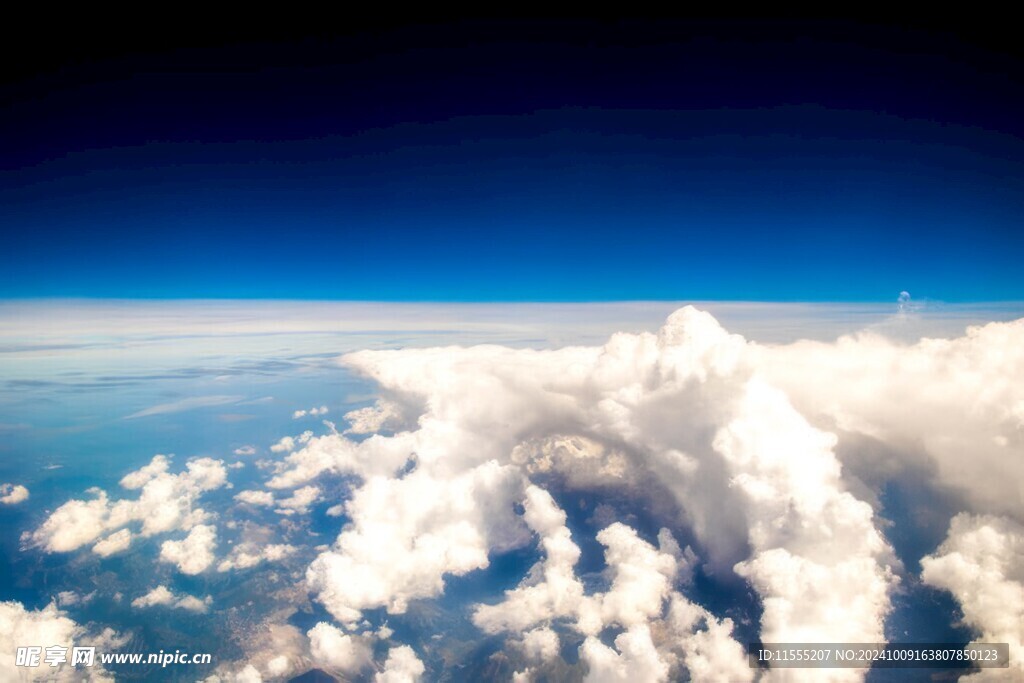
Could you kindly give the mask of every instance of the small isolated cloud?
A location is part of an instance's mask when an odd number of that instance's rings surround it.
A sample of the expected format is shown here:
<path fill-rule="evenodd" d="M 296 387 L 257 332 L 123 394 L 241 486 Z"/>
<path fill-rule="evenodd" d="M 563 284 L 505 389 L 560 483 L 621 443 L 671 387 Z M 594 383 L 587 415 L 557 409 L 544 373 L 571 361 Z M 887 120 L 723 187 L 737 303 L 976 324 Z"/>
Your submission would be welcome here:
<path fill-rule="evenodd" d="M 205 571 L 214 561 L 214 549 L 216 545 L 216 529 L 211 525 L 199 525 L 192 528 L 187 537 L 181 541 L 166 541 L 161 545 L 160 560 L 166 562 L 175 564 L 183 574 L 194 575 Z"/>
<path fill-rule="evenodd" d="M 330 410 L 325 406 L 321 406 L 308 409 L 295 410 L 292 415 L 292 419 L 299 419 L 308 416 L 316 417 L 326 415 Z"/>
<path fill-rule="evenodd" d="M 242 543 L 235 547 L 226 559 L 222 560 L 217 568 L 218 572 L 224 572 L 236 569 L 246 569 L 257 565 L 265 561 L 273 562 L 282 560 L 294 554 L 298 550 L 295 546 L 284 544 L 271 544 L 261 546 L 255 543 Z"/>
<path fill-rule="evenodd" d="M 202 600 L 191 595 L 177 595 L 163 585 L 159 585 L 148 593 L 133 600 L 131 606 L 137 608 L 146 608 L 158 606 L 164 606 L 204 614 L 212 603 L 212 598 L 208 596 Z"/>
<path fill-rule="evenodd" d="M 212 598 L 209 596 L 202 600 L 190 595 L 180 597 L 175 603 L 173 607 L 195 612 L 206 612 L 212 603 Z"/>
<path fill-rule="evenodd" d="M 270 506 L 274 505 L 274 497 L 272 493 L 268 491 L 252 490 L 244 490 L 234 496 L 235 499 L 243 503 L 256 506 Z"/>
<path fill-rule="evenodd" d="M 227 472 L 222 461 L 208 458 L 200 458 L 188 462 L 184 471 L 176 474 L 169 473 L 170 461 L 166 455 L 156 455 L 150 463 L 122 478 L 121 486 L 127 490 L 139 490 L 138 498 L 113 501 L 104 490 L 94 488 L 87 491 L 93 495 L 92 500 L 72 500 L 60 506 L 35 530 L 22 536 L 26 544 L 43 548 L 46 552 L 69 552 L 90 543 L 95 543 L 94 551 L 103 557 L 127 548 L 136 534 L 127 528 L 138 524 L 137 536 L 148 537 L 177 530 L 186 531 L 207 520 L 209 515 L 197 505 L 198 498 L 205 493 L 227 485 Z"/>
<path fill-rule="evenodd" d="M 277 501 L 277 509 L 274 511 L 281 515 L 304 514 L 308 511 L 310 506 L 320 500 L 321 490 L 315 486 L 305 486 L 294 491 L 292 496 Z"/>
<path fill-rule="evenodd" d="M 233 454 L 240 456 L 250 456 L 255 454 L 256 450 L 255 446 L 251 445 L 245 445 L 238 448 L 234 449 Z"/>
<path fill-rule="evenodd" d="M 11 505 L 21 503 L 29 498 L 29 491 L 24 485 L 5 483 L 0 485 L 0 504 Z"/>
<path fill-rule="evenodd" d="M 191 397 L 172 402 L 156 405 L 133 413 L 125 417 L 125 419 L 134 419 L 156 415 L 161 415 L 181 412 L 198 408 L 232 404 L 243 400 L 245 396 L 217 395 Z"/>
<path fill-rule="evenodd" d="M 283 437 L 276 443 L 271 446 L 270 450 L 275 453 L 279 453 L 290 452 L 296 449 L 299 445 L 303 445 L 309 442 L 313 437 L 313 432 L 308 430 L 297 437 L 287 436 Z"/>
<path fill-rule="evenodd" d="M 96 590 L 83 595 L 73 591 L 60 591 L 56 597 L 56 602 L 59 607 L 68 607 L 80 605 L 85 605 L 91 602 L 96 597 Z"/>

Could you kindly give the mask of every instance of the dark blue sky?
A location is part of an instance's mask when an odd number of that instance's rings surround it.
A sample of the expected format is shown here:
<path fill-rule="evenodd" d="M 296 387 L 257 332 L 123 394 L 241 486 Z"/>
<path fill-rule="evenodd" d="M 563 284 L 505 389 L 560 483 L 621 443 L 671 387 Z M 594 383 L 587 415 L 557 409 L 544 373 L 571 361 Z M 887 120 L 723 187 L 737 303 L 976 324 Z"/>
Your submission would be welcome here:
<path fill-rule="evenodd" d="M 826 21 L 608 21 L 478 21 L 350 25 L 344 34 L 206 32 L 80 35 L 69 30 L 25 36 L 0 88 L 0 298 L 40 296 L 310 298 L 417 300 L 581 300 L 636 299 L 891 300 L 901 291 L 948 301 L 1024 299 L 1024 230 L 1024 72 L 1013 42 L 996 25 Z"/>

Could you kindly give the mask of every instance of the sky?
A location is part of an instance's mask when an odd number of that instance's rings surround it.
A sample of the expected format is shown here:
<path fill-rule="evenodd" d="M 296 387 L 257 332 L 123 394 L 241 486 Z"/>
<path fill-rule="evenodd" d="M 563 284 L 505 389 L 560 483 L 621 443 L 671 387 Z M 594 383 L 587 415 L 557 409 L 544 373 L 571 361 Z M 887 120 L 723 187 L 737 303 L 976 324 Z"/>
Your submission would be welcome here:
<path fill-rule="evenodd" d="M 88 35 L 57 27 L 12 47 L 0 88 L 0 297 L 247 298 L 450 301 L 754 300 L 761 301 L 893 301 L 900 292 L 950 302 L 1021 300 L 1023 105 L 1020 53 L 996 24 L 981 22 L 832 20 L 512 21 L 410 19 L 404 22 L 356 21 L 333 34 L 201 29 L 124 35 L 111 29 Z"/>
<path fill-rule="evenodd" d="M 760 18 L 490 20 L 425 16 L 275 19 L 273 28 L 187 15 L 96 24 L 92 8 L 0 26 L 0 679 L 291 682 L 307 681 L 705 681 L 876 683 L 910 680 L 902 669 L 749 667 L 743 650 L 759 643 L 999 643 L 1009 658 L 999 668 L 916 669 L 913 680 L 1011 681 L 1024 674 L 1024 371 L 1024 61 L 1014 23 L 998 17 Z M 18 647 L 93 644 L 101 653 L 212 650 L 205 664 L 33 667 L 17 661 Z"/>

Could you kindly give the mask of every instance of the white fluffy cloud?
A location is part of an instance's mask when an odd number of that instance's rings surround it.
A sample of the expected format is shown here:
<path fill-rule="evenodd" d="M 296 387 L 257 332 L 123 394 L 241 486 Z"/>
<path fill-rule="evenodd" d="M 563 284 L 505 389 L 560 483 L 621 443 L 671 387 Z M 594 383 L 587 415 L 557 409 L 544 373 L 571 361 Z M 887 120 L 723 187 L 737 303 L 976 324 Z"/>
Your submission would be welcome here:
<path fill-rule="evenodd" d="M 407 599 L 438 594 L 446 575 L 486 566 L 493 545 L 487 530 L 516 527 L 511 519 L 499 526 L 486 514 L 464 521 L 451 504 L 466 495 L 451 488 L 485 467 L 509 469 L 503 501 L 517 493 L 524 469 L 510 458 L 516 447 L 576 436 L 601 445 L 606 481 L 621 481 L 607 454 L 618 452 L 653 471 L 671 492 L 704 544 L 722 557 L 745 562 L 738 568 L 756 585 L 765 603 L 765 633 L 780 641 L 797 640 L 809 630 L 836 640 L 881 640 L 890 582 L 887 547 L 873 525 L 872 510 L 844 490 L 832 435 L 808 425 L 783 394 L 756 377 L 752 363 L 757 355 L 741 337 L 728 334 L 708 315 L 687 307 L 672 315 L 659 334 L 617 334 L 603 347 L 539 351 L 486 347 L 360 352 L 344 357 L 346 363 L 379 382 L 390 395 L 427 406 L 415 430 L 353 443 L 337 433 L 313 439 L 290 456 L 270 486 L 295 486 L 325 471 L 360 474 L 367 480 L 346 507 L 353 524 L 340 536 L 336 550 L 321 557 L 310 569 L 310 584 L 337 617 L 351 620 L 365 607 L 388 605 L 399 612 Z M 786 575 L 813 578 L 817 588 L 805 598 L 787 592 Z M 397 517 L 399 524 L 385 524 L 384 540 L 369 549 L 364 530 Z M 430 542 L 432 561 L 392 562 L 398 553 L 416 558 L 421 544 Z M 849 587 L 849 592 L 832 590 L 827 609 L 812 609 L 830 583 Z M 428 515 L 432 525 L 449 527 L 439 536 L 420 526 L 421 517 Z M 392 477 L 411 460 L 416 470 L 399 480 Z M 400 513 L 372 500 L 399 501 Z M 599 610 L 626 612 L 627 606 L 602 605 Z M 802 615 L 798 621 L 789 620 L 790 609 Z"/>
<path fill-rule="evenodd" d="M 362 636 L 346 634 L 337 628 L 325 622 L 320 622 L 306 633 L 310 642 L 311 658 L 326 670 L 348 676 L 354 675 L 369 665 L 373 656 L 369 641 Z"/>
<path fill-rule="evenodd" d="M 321 490 L 315 486 L 305 486 L 294 491 L 291 496 L 277 501 L 275 512 L 285 515 L 300 514 L 304 514 L 308 512 L 310 506 L 316 503 L 320 498 Z"/>
<path fill-rule="evenodd" d="M 133 607 L 140 608 L 144 608 L 156 606 L 167 606 L 173 604 L 175 600 L 174 594 L 161 584 L 148 593 L 135 599 L 131 603 Z"/>
<path fill-rule="evenodd" d="M 1010 667 L 1006 669 L 985 669 L 969 677 L 971 681 L 1003 681 L 1020 680 L 1024 675 L 1024 526 L 1005 518 L 986 515 L 959 514 L 953 519 L 946 539 L 936 553 L 922 560 L 922 578 L 926 583 L 950 591 L 960 603 L 965 622 L 982 633 L 977 642 L 997 643 L 1004 642 L 1010 645 Z"/>
<path fill-rule="evenodd" d="M 531 569 L 524 584 L 506 592 L 504 600 L 496 605 L 481 605 L 474 611 L 473 620 L 477 626 L 490 633 L 497 633 L 502 631 L 521 632 L 536 625 L 557 618 L 575 615 L 583 602 L 584 588 L 574 569 L 580 555 L 579 547 L 571 540 L 571 533 L 565 525 L 567 517 L 546 491 L 535 486 L 529 486 L 524 501 L 524 518 L 531 529 L 538 534 L 545 557 Z"/>
<path fill-rule="evenodd" d="M 626 525 L 617 522 L 597 533 L 597 540 L 606 547 L 605 557 L 611 582 L 609 591 L 588 596 L 581 603 L 577 625 L 584 634 L 595 636 L 607 625 L 616 625 L 628 628 L 645 624 L 659 616 L 672 588 L 672 582 L 678 570 L 677 560 L 670 553 L 655 548 L 638 537 L 635 531 Z"/>
<path fill-rule="evenodd" d="M 646 681 L 653 683 L 668 680 L 669 667 L 660 657 L 651 639 L 649 628 L 644 624 L 632 627 L 615 638 L 615 650 L 603 644 L 595 636 L 588 637 L 580 649 L 581 658 L 588 664 L 589 670 L 585 679 L 586 683 L 631 683 L 635 681 Z"/>
<path fill-rule="evenodd" d="M 275 562 L 286 558 L 294 554 L 297 550 L 294 546 L 286 544 L 274 544 L 262 545 L 254 543 L 242 543 L 235 547 L 229 555 L 218 564 L 217 571 L 224 572 L 236 569 L 246 569 L 257 565 L 265 561 Z"/>
<path fill-rule="evenodd" d="M 1024 331 L 1024 320 L 970 327 L 963 336 L 950 339 L 923 339 L 913 344 L 901 344 L 876 334 L 864 333 L 840 338 L 836 343 L 804 341 L 782 346 L 757 348 L 759 369 L 769 381 L 787 392 L 799 410 L 810 419 L 828 427 L 882 441 L 907 461 L 897 466 L 921 463 L 945 485 L 959 492 L 972 511 L 1015 516 L 1020 522 L 1024 499 Z"/>
<path fill-rule="evenodd" d="M 676 592 L 671 598 L 665 625 L 669 643 L 679 648 L 683 665 L 689 672 L 691 680 L 713 683 L 743 683 L 753 680 L 754 673 L 747 663 L 744 647 L 732 636 L 733 624 L 731 618 L 719 619 L 702 607 L 691 602 Z M 801 674 L 806 672 L 799 670 L 790 670 Z"/>
<path fill-rule="evenodd" d="M 486 632 L 527 633 L 511 644 L 523 652 L 529 662 L 538 663 L 555 656 L 560 642 L 556 633 L 544 624 L 561 621 L 586 637 L 579 656 L 590 666 L 588 680 L 603 681 L 626 680 L 632 671 L 640 680 L 665 680 L 676 667 L 685 666 L 695 680 L 747 681 L 752 679 L 741 645 L 732 638 L 732 621 L 718 619 L 674 590 L 677 579 L 689 572 L 692 552 L 682 552 L 666 528 L 659 533 L 659 548 L 641 539 L 631 527 L 615 522 L 598 533 L 597 540 L 604 545 L 609 590 L 585 595 L 583 585 L 573 571 L 580 554 L 565 523 L 566 518 L 548 493 L 535 486 L 528 487 L 523 513 L 530 527 L 540 536 L 545 556 L 528 574 L 521 585 L 507 592 L 502 603 L 478 606 L 473 615 L 474 623 Z M 613 649 L 603 644 L 597 636 L 608 627 L 626 628 Z M 530 680 L 529 670 L 517 674 L 520 680 Z M 656 628 L 657 638 L 652 640 L 651 627 Z"/>
<path fill-rule="evenodd" d="M 415 683 L 420 680 L 426 668 L 409 646 L 403 645 L 390 649 L 382 671 L 378 672 L 375 676 L 375 683 Z"/>
<path fill-rule="evenodd" d="M 131 472 L 123 477 L 119 482 L 122 487 L 129 490 L 135 490 L 143 487 L 147 483 L 167 473 L 170 461 L 168 457 L 164 455 L 156 455 L 150 463 L 135 471 Z"/>
<path fill-rule="evenodd" d="M 274 505 L 274 497 L 272 493 L 268 491 L 250 490 L 244 490 L 234 496 L 235 499 L 243 503 L 256 506 L 270 506 Z"/>
<path fill-rule="evenodd" d="M 555 631 L 547 627 L 539 627 L 526 632 L 516 644 L 528 661 L 535 663 L 541 663 L 552 659 L 558 655 L 559 649 L 559 637 Z"/>
<path fill-rule="evenodd" d="M 98 661 L 93 668 L 71 667 L 65 663 L 54 669 L 41 661 L 42 668 L 35 670 L 35 677 L 27 672 L 34 670 L 16 666 L 16 649 L 22 646 L 39 646 L 44 648 L 54 645 L 67 646 L 69 654 L 73 646 L 95 646 L 100 651 L 121 646 L 125 641 L 110 629 L 92 630 L 75 622 L 53 604 L 39 610 L 28 610 L 19 602 L 0 602 L 0 679 L 11 681 L 41 679 L 61 681 L 113 681 L 112 677 L 104 670 Z"/>
<path fill-rule="evenodd" d="M 62 505 L 48 517 L 42 525 L 28 536 L 29 540 L 41 546 L 49 552 L 69 552 L 97 539 L 108 530 L 111 504 L 105 492 L 92 488 L 88 492 L 96 494 L 92 501 L 72 500 Z"/>
<path fill-rule="evenodd" d="M 160 560 L 166 562 L 175 564 L 180 572 L 190 575 L 198 574 L 206 570 L 214 561 L 214 550 L 216 546 L 216 528 L 211 525 L 198 525 L 193 527 L 185 539 L 178 541 L 166 541 L 161 545 Z"/>
<path fill-rule="evenodd" d="M 24 485 L 5 483 L 0 485 L 0 504 L 11 505 L 21 503 L 29 498 L 29 491 Z"/>
<path fill-rule="evenodd" d="M 315 417 L 325 415 L 329 412 L 328 408 L 324 405 L 319 407 L 315 407 L 308 409 L 302 409 L 294 411 L 292 417 L 294 419 L 299 419 L 303 417 L 310 416 Z"/>
<path fill-rule="evenodd" d="M 391 428 L 402 424 L 405 420 L 405 412 L 399 403 L 384 399 L 379 399 L 371 406 L 351 411 L 344 415 L 344 419 L 349 422 L 350 426 L 346 433 L 355 434 L 372 434 L 387 428 Z"/>
<path fill-rule="evenodd" d="M 131 606 L 137 608 L 147 608 L 157 606 L 162 606 L 202 613 L 207 612 L 212 600 L 208 595 L 204 600 L 190 595 L 177 595 L 163 585 L 159 585 L 148 593 L 133 600 Z"/>
<path fill-rule="evenodd" d="M 610 590 L 587 595 L 574 571 L 579 552 L 552 497 L 534 484 L 547 476 L 575 488 L 613 487 L 630 494 L 642 489 L 671 502 L 676 512 L 662 514 L 665 524 L 689 526 L 704 552 L 704 567 L 715 575 L 744 577 L 762 598 L 761 638 L 767 641 L 882 642 L 897 565 L 877 523 L 871 495 L 841 458 L 858 468 L 857 439 L 877 439 L 900 464 L 881 468 L 886 472 L 931 462 L 941 483 L 959 490 L 966 505 L 1020 518 L 1024 477 L 1020 456 L 1024 419 L 1024 321 L 973 328 L 962 338 L 903 344 L 866 334 L 824 342 L 764 346 L 728 333 L 709 315 L 688 306 L 672 314 L 658 333 L 614 334 L 605 345 L 542 351 L 489 346 L 354 352 L 343 363 L 378 383 L 386 400 L 347 415 L 349 432 L 283 439 L 272 450 L 289 453 L 267 484 L 271 489 L 296 489 L 327 473 L 353 477 L 357 484 L 343 511 L 350 520 L 332 549 L 318 557 L 307 573 L 308 586 L 335 617 L 350 624 L 372 607 L 401 613 L 410 599 L 435 596 L 443 590 L 445 578 L 488 566 L 488 554 L 538 538 L 544 557 L 502 603 L 478 607 L 473 619 L 484 631 L 521 633 L 555 620 L 590 637 L 610 623 L 625 629 L 614 648 L 589 639 L 585 654 L 595 674 L 613 678 L 624 667 L 637 666 L 657 679 L 684 667 L 705 677 L 715 670 L 746 676 L 723 665 L 727 657 L 742 657 L 728 622 L 687 601 L 676 589 L 695 558 L 680 551 L 667 531 L 656 548 L 623 524 L 606 524 L 598 539 L 605 545 Z M 864 672 L 837 669 L 823 674 L 833 680 L 857 680 Z M 510 512 L 514 501 L 523 501 L 523 518 Z M 678 644 L 667 647 L 663 633 L 677 634 Z M 630 567 L 642 556 L 644 572 Z"/>
<path fill-rule="evenodd" d="M 130 546 L 133 536 L 129 529 L 120 529 L 122 530 L 110 534 L 96 543 L 93 547 L 93 552 L 103 557 L 107 557 L 120 552 L 127 550 Z"/>
<path fill-rule="evenodd" d="M 270 446 L 271 453 L 281 453 L 293 451 L 300 445 L 307 443 L 313 436 L 313 431 L 307 430 L 297 437 L 287 436 L 283 437 L 276 443 Z"/>
<path fill-rule="evenodd" d="M 888 593 L 894 580 L 887 562 L 892 562 L 888 546 L 874 525 L 872 508 L 842 489 L 839 464 L 832 452 L 836 437 L 810 427 L 777 389 L 752 381 L 738 404 L 738 414 L 715 437 L 715 447 L 735 472 L 731 481 L 748 509 L 749 541 L 754 551 L 751 558 L 737 565 L 737 572 L 748 579 L 762 596 L 764 607 L 761 636 L 765 642 L 884 642 L 883 620 L 889 609 Z M 848 675 L 839 671 L 838 680 Z"/>
<path fill-rule="evenodd" d="M 302 673 L 317 664 L 309 656 L 309 639 L 296 627 L 271 621 L 238 634 L 239 644 L 245 653 L 241 660 L 220 662 L 213 675 L 209 676 L 203 683 L 238 683 L 244 681 L 281 681 Z"/>
<path fill-rule="evenodd" d="M 87 594 L 82 595 L 74 591 L 62 591 L 57 594 L 56 601 L 58 607 L 66 607 L 89 604 L 97 595 L 95 590 Z"/>
<path fill-rule="evenodd" d="M 255 455 L 256 451 L 255 447 L 251 445 L 245 445 L 238 448 L 234 449 L 233 454 L 240 456 L 248 456 Z"/>
<path fill-rule="evenodd" d="M 384 606 L 390 613 L 403 613 L 410 599 L 436 596 L 442 592 L 444 574 L 460 575 L 488 566 L 488 551 L 495 547 L 513 547 L 521 542 L 521 527 L 511 509 L 518 496 L 520 481 L 515 469 L 490 462 L 447 480 L 433 478 L 424 471 L 416 471 L 401 479 L 371 478 L 345 506 L 352 521 L 341 534 L 333 549 L 320 555 L 307 571 L 307 581 L 327 609 L 340 621 L 352 624 L 360 619 L 362 609 Z"/>
<path fill-rule="evenodd" d="M 71 500 L 57 508 L 38 529 L 25 535 L 24 540 L 49 552 L 68 552 L 97 541 L 94 551 L 103 556 L 126 549 L 131 543 L 132 533 L 125 528 L 138 522 L 140 535 L 146 537 L 177 530 L 188 530 L 207 520 L 208 514 L 195 504 L 203 493 L 225 486 L 227 482 L 227 473 L 222 461 L 204 458 L 189 461 L 184 472 L 169 474 L 169 458 L 158 454 L 146 466 L 125 476 L 121 481 L 122 488 L 141 491 L 137 499 L 110 500 L 106 492 L 95 488 L 88 491 L 94 495 L 93 500 Z"/>

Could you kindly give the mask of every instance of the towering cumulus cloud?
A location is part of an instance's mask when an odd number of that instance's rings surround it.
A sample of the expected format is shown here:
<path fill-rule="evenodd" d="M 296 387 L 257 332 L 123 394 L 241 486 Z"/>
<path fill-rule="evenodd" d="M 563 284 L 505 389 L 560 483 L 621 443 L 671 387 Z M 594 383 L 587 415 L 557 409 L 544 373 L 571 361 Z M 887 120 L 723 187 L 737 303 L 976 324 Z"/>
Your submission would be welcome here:
<path fill-rule="evenodd" d="M 971 681 L 1012 681 L 1024 678 L 1024 526 L 1002 517 L 960 514 L 953 519 L 948 536 L 936 554 L 922 559 L 922 578 L 928 583 L 951 592 L 961 604 L 965 623 L 980 632 L 980 642 L 1009 644 L 1010 667 L 1006 669 L 988 669 L 972 676 Z"/>
<path fill-rule="evenodd" d="M 968 328 L 965 335 L 952 339 L 924 339 L 913 345 L 900 345 L 876 334 L 866 333 L 840 338 L 835 344 L 805 341 L 779 347 L 755 349 L 756 363 L 768 380 L 785 391 L 797 407 L 809 419 L 847 437 L 851 445 L 858 442 L 853 437 L 882 444 L 888 451 L 883 462 L 869 462 L 874 471 L 890 474 L 898 468 L 911 469 L 920 476 L 930 476 L 959 496 L 963 507 L 980 512 L 1016 516 L 1019 522 L 1024 500 L 1024 318 L 1010 323 L 994 323 Z M 850 466 L 861 466 L 856 449 L 848 449 Z"/>
<path fill-rule="evenodd" d="M 401 614 L 412 599 L 436 596 L 444 590 L 445 578 L 489 566 L 489 554 L 537 540 L 543 558 L 499 604 L 478 606 L 473 620 L 484 632 L 507 633 L 532 668 L 555 656 L 566 629 L 585 638 L 579 652 L 592 680 L 617 680 L 641 670 L 649 680 L 669 680 L 688 673 L 703 680 L 751 678 L 728 619 L 720 619 L 685 597 L 685 576 L 697 561 L 714 575 L 746 578 L 762 599 L 761 636 L 765 642 L 882 642 L 896 563 L 868 502 L 855 496 L 837 456 L 839 434 L 911 436 L 924 420 L 902 424 L 881 404 L 911 399 L 908 390 L 871 401 L 867 395 L 920 377 L 923 367 L 946 359 L 979 386 L 970 366 L 976 344 L 1021 339 L 1020 322 L 995 327 L 949 347 L 927 341 L 907 347 L 869 337 L 848 338 L 831 345 L 760 346 L 724 330 L 712 316 L 687 306 L 673 314 L 658 333 L 616 334 L 602 347 L 572 347 L 547 351 L 488 346 L 358 352 L 343 357 L 343 363 L 379 383 L 386 397 L 377 408 L 350 414 L 354 433 L 371 432 L 389 419 L 392 430 L 357 441 L 339 433 L 304 438 L 269 481 L 270 488 L 289 489 L 305 485 L 326 472 L 354 476 L 360 483 L 343 509 L 350 520 L 335 544 L 310 566 L 306 579 L 319 600 L 339 621 L 352 627 L 372 607 Z M 595 539 L 605 547 L 607 591 L 586 591 L 575 569 L 580 552 L 552 495 L 552 484 L 563 489 L 605 487 L 663 498 L 663 525 L 691 532 L 701 556 L 682 550 L 667 527 L 654 542 L 620 521 L 608 523 Z M 997 412 L 989 393 L 982 393 L 981 413 L 958 418 L 981 428 L 1020 422 L 1019 401 Z M 779 669 L 768 676 L 780 680 L 859 680 L 864 671 Z M 940 395 L 927 398 L 941 416 L 955 400 L 954 379 L 946 378 Z M 866 359 L 875 349 L 897 367 L 872 367 Z M 608 626 L 621 629 L 612 646 L 595 637 Z M 846 388 L 824 380 L 831 375 L 860 375 Z M 1003 383 L 989 388 L 1000 401 L 1016 390 Z M 992 495 L 1013 497 L 1020 480 Z M 1006 440 L 990 439 L 992 449 L 1007 448 Z"/>

